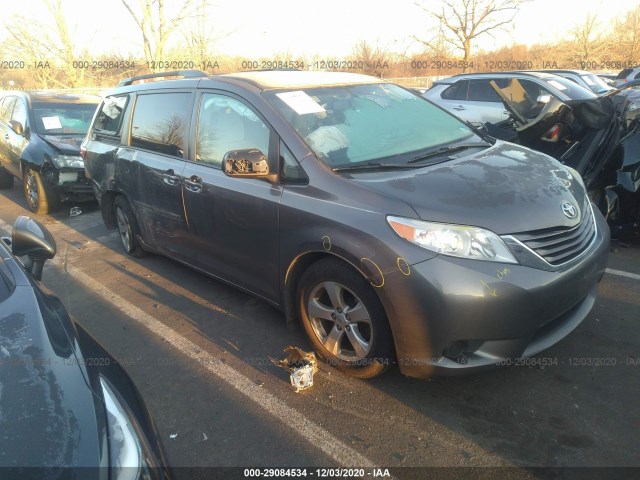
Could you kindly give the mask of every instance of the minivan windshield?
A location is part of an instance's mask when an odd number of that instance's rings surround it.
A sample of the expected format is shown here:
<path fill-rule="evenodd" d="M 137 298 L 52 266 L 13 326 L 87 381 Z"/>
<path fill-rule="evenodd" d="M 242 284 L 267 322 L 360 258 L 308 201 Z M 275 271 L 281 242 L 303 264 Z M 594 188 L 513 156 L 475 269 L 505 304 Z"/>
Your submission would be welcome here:
<path fill-rule="evenodd" d="M 47 135 L 85 135 L 88 130 L 98 104 L 88 103 L 80 103 L 76 104 L 68 103 L 33 102 L 33 113 L 35 125 L 35 132 Z"/>
<path fill-rule="evenodd" d="M 270 91 L 266 96 L 313 151 L 331 167 L 344 167 L 384 160 L 386 164 L 407 164 L 424 154 L 454 143 L 468 140 L 476 143 L 480 140 L 472 130 L 459 120 L 417 95 L 393 84 L 360 84 L 310 88 L 292 91 Z"/>

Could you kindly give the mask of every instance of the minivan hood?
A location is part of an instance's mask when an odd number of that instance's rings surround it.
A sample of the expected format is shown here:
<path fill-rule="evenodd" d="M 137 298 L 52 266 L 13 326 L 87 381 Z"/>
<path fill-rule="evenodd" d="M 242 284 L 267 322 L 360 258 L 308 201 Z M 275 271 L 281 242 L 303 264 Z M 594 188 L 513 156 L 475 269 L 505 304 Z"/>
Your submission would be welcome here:
<path fill-rule="evenodd" d="M 421 220 L 482 227 L 499 234 L 508 234 L 561 226 L 573 227 L 581 220 L 585 203 L 585 190 L 562 165 L 551 157 L 517 145 L 498 141 L 494 146 L 480 152 L 422 169 L 365 173 L 353 175 L 353 179 L 363 185 L 384 195 L 397 198 L 412 206 Z M 571 202 L 580 212 L 576 219 L 568 219 L 561 207 L 564 201 Z"/>
<path fill-rule="evenodd" d="M 64 154 L 72 154 L 79 155 L 80 151 L 80 146 L 85 136 L 65 135 L 39 135 L 44 141 Z"/>

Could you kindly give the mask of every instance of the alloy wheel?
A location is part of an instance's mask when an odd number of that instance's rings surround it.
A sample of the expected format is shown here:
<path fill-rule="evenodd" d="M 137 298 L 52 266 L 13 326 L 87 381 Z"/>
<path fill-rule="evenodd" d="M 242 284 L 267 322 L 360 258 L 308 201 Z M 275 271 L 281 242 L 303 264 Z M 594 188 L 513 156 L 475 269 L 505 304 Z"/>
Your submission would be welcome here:
<path fill-rule="evenodd" d="M 340 283 L 328 281 L 319 284 L 311 291 L 307 306 L 308 315 L 314 333 L 325 348 L 334 356 L 345 361 L 356 361 L 364 359 L 372 349 L 373 331 L 371 318 L 363 302 L 350 290 Z"/>

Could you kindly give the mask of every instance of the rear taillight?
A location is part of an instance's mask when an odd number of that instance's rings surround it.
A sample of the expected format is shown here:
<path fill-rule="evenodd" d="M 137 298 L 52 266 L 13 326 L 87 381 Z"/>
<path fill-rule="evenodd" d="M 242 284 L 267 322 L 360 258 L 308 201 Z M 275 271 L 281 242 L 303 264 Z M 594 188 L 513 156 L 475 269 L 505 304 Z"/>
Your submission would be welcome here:
<path fill-rule="evenodd" d="M 83 146 L 81 146 L 80 150 L 80 154 L 84 162 L 85 160 L 86 162 L 86 148 Z"/>
<path fill-rule="evenodd" d="M 547 131 L 541 138 L 542 141 L 551 142 L 556 142 L 560 139 L 560 135 L 562 131 L 562 125 L 558 123 L 559 124 L 556 124 Z"/>

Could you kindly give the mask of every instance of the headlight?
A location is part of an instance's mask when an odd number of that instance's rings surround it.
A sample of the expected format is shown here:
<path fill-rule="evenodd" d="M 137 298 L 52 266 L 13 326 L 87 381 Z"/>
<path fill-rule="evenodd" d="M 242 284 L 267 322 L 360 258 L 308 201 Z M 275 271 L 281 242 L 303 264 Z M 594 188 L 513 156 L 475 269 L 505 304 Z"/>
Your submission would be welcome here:
<path fill-rule="evenodd" d="M 104 400 L 107 413 L 107 419 L 109 438 L 110 476 L 111 480 L 132 480 L 142 478 L 156 478 L 150 472 L 154 464 L 147 445 L 139 435 L 136 428 L 137 424 L 129 415 L 127 410 L 121 402 L 120 397 L 105 379 L 100 377 Z"/>
<path fill-rule="evenodd" d="M 389 224 L 398 235 L 415 244 L 429 250 L 443 254 L 463 258 L 488 261 L 512 263 L 518 263 L 501 239 L 491 231 L 475 227 L 427 222 L 423 221 L 392 216 L 388 216 L 387 220 Z"/>
<path fill-rule="evenodd" d="M 53 161 L 58 168 L 84 168 L 84 164 L 83 160 L 81 156 L 65 155 L 58 155 L 53 157 Z"/>

